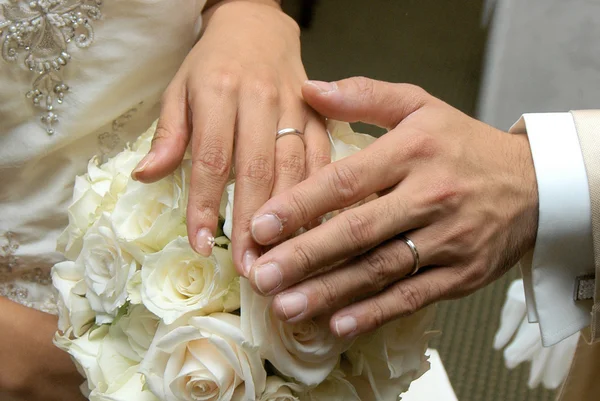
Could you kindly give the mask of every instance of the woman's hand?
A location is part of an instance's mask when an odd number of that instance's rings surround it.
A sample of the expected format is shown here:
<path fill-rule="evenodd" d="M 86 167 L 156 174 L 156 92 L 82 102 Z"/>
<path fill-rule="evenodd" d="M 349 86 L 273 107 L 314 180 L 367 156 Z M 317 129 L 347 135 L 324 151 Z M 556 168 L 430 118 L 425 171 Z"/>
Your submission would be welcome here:
<path fill-rule="evenodd" d="M 85 401 L 79 387 L 84 382 L 84 378 L 78 373 L 68 354 L 57 348 L 52 341 L 57 328 L 57 317 L 14 303 L 0 296 L 0 399 L 31 401 Z"/>
<path fill-rule="evenodd" d="M 263 245 L 277 244 L 308 222 L 330 211 L 342 209 L 372 194 L 379 194 L 378 198 L 356 208 L 345 211 L 316 228 L 276 246 L 256 261 L 248 277 L 257 292 L 276 296 L 273 305 L 276 314 L 283 320 L 297 321 L 320 315 L 331 315 L 331 330 L 339 336 L 353 336 L 370 331 L 395 318 L 412 313 L 435 301 L 463 296 L 483 286 L 506 272 L 535 243 L 538 209 L 537 186 L 527 136 L 502 132 L 469 117 L 414 86 L 355 78 L 333 83 L 309 83 L 302 88 L 306 101 L 324 115 L 335 119 L 373 123 L 392 130 L 363 151 L 326 167 L 292 189 L 271 199 L 257 211 L 252 224 L 254 238 Z M 414 258 L 410 248 L 401 238 L 403 233 L 416 245 L 423 268 L 413 276 Z M 333 270 L 321 270 L 334 264 Z"/>
<path fill-rule="evenodd" d="M 300 56 L 299 30 L 295 22 L 282 12 L 275 0 L 231 0 L 218 3 L 205 13 L 205 32 L 188 56 L 164 94 L 162 111 L 151 151 L 134 173 L 135 178 L 145 182 L 158 180 L 173 171 L 180 163 L 189 141 L 192 150 L 193 164 L 188 209 L 188 232 L 191 244 L 197 252 L 206 255 L 211 253 L 211 241 L 217 227 L 221 197 L 233 164 L 236 176 L 235 204 L 233 228 L 234 262 L 241 273 L 244 262 L 248 267 L 259 256 L 260 250 L 249 234 L 249 221 L 254 212 L 273 195 L 291 187 L 329 162 L 329 144 L 322 119 L 305 104 L 301 96 L 301 87 L 306 77 Z M 284 128 L 294 128 L 304 133 L 305 144 L 297 135 L 288 135 L 276 141 L 276 132 Z"/>

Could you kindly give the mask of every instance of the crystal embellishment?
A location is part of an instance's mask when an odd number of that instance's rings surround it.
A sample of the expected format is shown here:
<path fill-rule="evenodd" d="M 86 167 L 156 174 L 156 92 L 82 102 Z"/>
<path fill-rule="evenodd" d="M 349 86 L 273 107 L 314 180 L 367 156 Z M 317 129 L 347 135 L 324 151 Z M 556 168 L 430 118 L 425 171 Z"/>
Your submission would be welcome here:
<path fill-rule="evenodd" d="M 40 119 L 45 126 L 48 134 L 54 134 L 54 125 L 60 120 L 54 109 L 56 103 L 61 104 L 70 87 L 63 81 L 61 70 L 69 64 L 71 57 L 67 46 L 73 42 L 78 48 L 86 48 L 93 42 L 94 34 L 91 22 L 101 18 L 102 0 L 9 0 L 1 5 L 0 28 L 1 51 L 3 59 L 8 62 L 18 62 L 21 58 L 25 67 L 37 75 L 32 84 L 32 88 L 26 95 L 34 107 L 43 110 Z"/>

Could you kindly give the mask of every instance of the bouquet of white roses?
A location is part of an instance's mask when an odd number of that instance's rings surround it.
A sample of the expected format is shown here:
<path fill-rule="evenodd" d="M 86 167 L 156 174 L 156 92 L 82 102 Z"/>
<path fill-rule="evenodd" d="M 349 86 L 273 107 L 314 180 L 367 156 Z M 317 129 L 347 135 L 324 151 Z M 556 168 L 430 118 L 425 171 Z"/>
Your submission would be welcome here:
<path fill-rule="evenodd" d="M 373 333 L 350 342 L 339 340 L 330 333 L 327 322 L 314 321 L 292 324 L 283 323 L 272 314 L 269 299 L 255 294 L 247 282 L 236 274 L 230 251 L 231 216 L 234 185 L 232 181 L 223 197 L 221 213 L 223 220 L 211 257 L 203 257 L 193 251 L 186 236 L 186 208 L 191 162 L 188 156 L 175 173 L 153 184 L 143 184 L 129 178 L 133 169 L 149 149 L 154 126 L 133 144 L 102 165 L 97 159 L 90 160 L 86 175 L 76 177 L 73 200 L 69 210 L 69 225 L 59 239 L 59 248 L 68 260 L 53 266 L 52 280 L 59 293 L 59 329 L 54 342 L 71 355 L 86 380 L 81 389 L 90 400 L 203 400 L 218 401 L 241 400 L 283 401 L 302 400 L 397 400 L 399 394 L 407 390 L 410 383 L 429 368 L 425 353 L 433 311 L 426 309 L 410 317 L 390 323 Z M 374 140 L 371 136 L 353 133 L 348 124 L 330 123 L 333 161 L 362 149 Z"/>

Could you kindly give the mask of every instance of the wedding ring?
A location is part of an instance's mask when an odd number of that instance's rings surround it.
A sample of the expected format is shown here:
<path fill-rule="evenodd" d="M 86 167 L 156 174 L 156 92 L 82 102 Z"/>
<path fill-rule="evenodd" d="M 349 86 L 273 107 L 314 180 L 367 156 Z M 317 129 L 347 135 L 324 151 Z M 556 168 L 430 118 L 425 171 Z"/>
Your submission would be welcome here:
<path fill-rule="evenodd" d="M 412 241 L 407 237 L 403 235 L 402 235 L 398 237 L 401 240 L 409 247 L 413 256 L 413 265 L 411 273 L 407 276 L 412 276 L 414 275 L 419 271 L 420 267 L 420 260 L 419 253 L 413 241 Z"/>
<path fill-rule="evenodd" d="M 276 138 L 276 140 L 288 135 L 295 135 L 297 136 L 304 141 L 304 133 L 294 128 L 285 128 L 277 131 Z"/>

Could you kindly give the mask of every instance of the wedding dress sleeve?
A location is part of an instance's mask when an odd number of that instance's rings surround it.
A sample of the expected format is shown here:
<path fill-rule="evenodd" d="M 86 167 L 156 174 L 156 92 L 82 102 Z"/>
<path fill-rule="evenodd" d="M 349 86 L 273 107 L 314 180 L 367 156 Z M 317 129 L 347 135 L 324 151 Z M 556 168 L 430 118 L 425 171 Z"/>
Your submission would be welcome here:
<path fill-rule="evenodd" d="M 512 133 L 528 135 L 537 179 L 539 199 L 539 223 L 534 250 L 521 261 L 527 305 L 527 314 L 530 321 L 539 323 L 543 346 L 551 346 L 569 337 L 590 324 L 591 301 L 575 300 L 574 292 L 578 277 L 594 272 L 594 257 L 592 239 L 591 211 L 588 181 L 573 116 L 569 113 L 547 113 L 543 114 L 525 114 L 511 129 Z"/>

